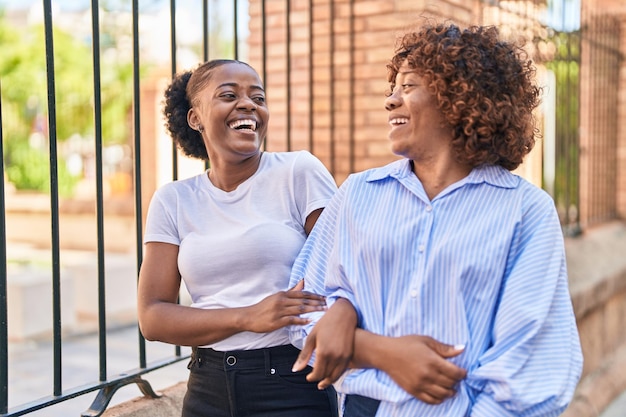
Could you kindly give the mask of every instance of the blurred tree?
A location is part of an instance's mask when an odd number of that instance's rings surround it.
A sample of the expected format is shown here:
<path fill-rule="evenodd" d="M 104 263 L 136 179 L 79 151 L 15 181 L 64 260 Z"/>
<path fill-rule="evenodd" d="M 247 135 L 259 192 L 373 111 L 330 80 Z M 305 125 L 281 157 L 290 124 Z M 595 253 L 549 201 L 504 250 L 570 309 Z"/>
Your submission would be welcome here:
<path fill-rule="evenodd" d="M 0 77 L 2 84 L 3 131 L 8 179 L 19 189 L 48 190 L 48 178 L 31 165 L 45 155 L 48 145 L 48 110 L 44 31 L 42 25 L 34 25 L 23 28 L 12 27 L 0 11 Z M 56 27 L 53 29 L 54 43 L 54 61 L 56 125 L 57 139 L 62 142 L 73 136 L 93 139 L 94 133 L 93 68 L 91 45 Z M 132 103 L 132 60 L 101 59 L 102 127 L 104 144 L 126 143 L 129 139 L 130 129 L 128 116 Z M 60 184 L 60 188 L 71 194 L 71 177 L 67 175 L 63 160 L 59 159 L 59 179 L 70 184 Z M 27 163 L 30 167 L 17 166 Z M 102 55 L 107 54 L 103 47 Z"/>

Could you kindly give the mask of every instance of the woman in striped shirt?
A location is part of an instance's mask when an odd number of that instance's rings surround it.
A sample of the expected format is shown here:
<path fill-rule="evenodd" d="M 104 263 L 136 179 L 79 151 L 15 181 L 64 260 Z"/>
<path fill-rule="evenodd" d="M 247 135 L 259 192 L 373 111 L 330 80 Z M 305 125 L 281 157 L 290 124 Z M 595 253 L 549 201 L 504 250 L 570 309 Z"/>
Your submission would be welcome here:
<path fill-rule="evenodd" d="M 401 159 L 386 166 L 354 174 L 344 182 L 323 213 L 293 266 L 292 283 L 304 278 L 307 290 L 327 295 L 330 310 L 312 314 L 312 324 L 291 327 L 291 341 L 304 347 L 293 368 L 298 371 L 310 361 L 314 368 L 308 378 L 323 387 L 333 383 L 343 399 L 344 417 L 387 416 L 413 417 L 450 416 L 558 416 L 569 404 L 582 370 L 582 354 L 568 287 L 563 235 L 552 198 L 541 189 L 513 173 L 533 147 L 537 131 L 532 111 L 539 105 L 541 90 L 534 82 L 535 68 L 519 45 L 503 40 L 495 27 L 471 27 L 463 30 L 452 24 L 436 24 L 405 35 L 388 67 L 391 91 L 384 104 L 389 113 L 391 149 Z"/>

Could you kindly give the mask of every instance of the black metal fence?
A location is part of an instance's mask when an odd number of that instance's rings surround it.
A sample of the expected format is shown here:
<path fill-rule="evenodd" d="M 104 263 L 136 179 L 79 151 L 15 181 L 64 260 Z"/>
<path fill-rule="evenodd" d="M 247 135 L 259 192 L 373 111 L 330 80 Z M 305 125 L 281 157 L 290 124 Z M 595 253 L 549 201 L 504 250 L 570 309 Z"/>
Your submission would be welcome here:
<path fill-rule="evenodd" d="M 146 353 L 146 342 L 139 332 L 137 368 L 112 376 L 108 371 L 107 360 L 107 318 L 105 294 L 105 245 L 103 171 L 103 150 L 101 72 L 102 67 L 100 13 L 102 6 L 98 0 L 92 0 L 90 9 L 91 25 L 91 42 L 93 74 L 93 96 L 95 171 L 95 205 L 97 230 L 98 342 L 98 374 L 90 381 L 65 389 L 62 359 L 64 340 L 62 317 L 61 279 L 60 210 L 58 163 L 59 159 L 57 131 L 57 90 L 55 82 L 55 55 L 53 10 L 51 0 L 42 0 L 42 6 L 46 67 L 47 107 L 47 122 L 50 187 L 49 191 L 51 235 L 50 242 L 52 296 L 52 367 L 53 377 L 49 395 L 21 404 L 9 404 L 9 392 L 11 388 L 8 383 L 12 365 L 9 352 L 7 297 L 8 289 L 5 182 L 0 182 L 0 255 L 1 262 L 0 279 L 0 416 L 18 416 L 28 414 L 89 393 L 97 392 L 90 407 L 81 414 L 85 416 L 98 416 L 102 414 L 116 391 L 126 384 L 136 384 L 144 395 L 157 397 L 148 380 L 141 378 L 145 374 L 188 358 L 179 347 L 173 348 L 171 356 L 149 362 Z M 139 31 L 140 9 L 138 0 L 133 0 L 129 10 L 132 16 L 133 100 L 132 114 L 134 155 L 134 204 L 137 265 L 141 265 L 142 253 L 142 208 L 141 147 L 140 42 Z M 172 0 L 169 4 L 171 38 L 170 49 L 172 74 L 177 70 L 176 37 L 176 2 Z M 208 30 L 209 0 L 203 0 L 198 5 L 202 11 L 204 32 L 203 37 L 203 58 L 208 58 L 209 36 Z M 5 138 L 3 130 L 6 120 L 2 119 L 0 126 L 0 164 L 5 173 Z M 239 24 L 237 20 L 238 3 L 234 1 L 234 45 L 238 44 L 237 33 Z M 174 152 L 172 180 L 177 178 L 177 159 Z M 86 84 L 90 80 L 75 80 Z M 3 106 L 0 102 L 0 118 Z M 237 57 L 237 46 L 233 53 Z"/>
<path fill-rule="evenodd" d="M 177 346 L 173 348 L 171 356 L 153 361 L 147 359 L 146 342 L 138 332 L 138 355 L 136 368 L 116 375 L 110 375 L 107 362 L 108 328 L 105 293 L 106 229 L 104 219 L 105 194 L 104 189 L 103 152 L 106 135 L 103 131 L 102 87 L 103 65 L 100 12 L 104 6 L 116 3 L 93 0 L 87 9 L 91 24 L 91 56 L 93 79 L 75 81 L 93 84 L 93 131 L 96 240 L 98 302 L 98 373 L 93 380 L 65 389 L 62 359 L 64 335 L 62 317 L 62 275 L 60 233 L 59 157 L 57 131 L 57 98 L 55 49 L 53 28 L 55 24 L 51 0 L 42 0 L 43 25 L 45 44 L 47 102 L 46 106 L 49 165 L 50 250 L 52 293 L 52 363 L 53 380 L 49 395 L 20 404 L 9 404 L 9 375 L 12 365 L 9 353 L 7 298 L 8 288 L 7 254 L 6 193 L 4 180 L 0 184 L 0 417 L 25 415 L 80 396 L 96 393 L 91 407 L 83 412 L 82 416 L 98 416 L 102 414 L 117 389 L 128 384 L 137 384 L 145 395 L 157 396 L 143 376 L 155 370 L 186 359 Z M 543 64 L 554 73 L 556 90 L 555 137 L 553 160 L 549 162 L 553 175 L 544 180 L 544 186 L 555 198 L 566 233 L 575 233 L 580 227 L 579 190 L 579 130 L 581 122 L 581 46 L 586 45 L 593 53 L 594 71 L 615 80 L 618 59 L 615 33 L 604 30 L 601 35 L 591 36 L 585 32 L 588 28 L 579 26 L 571 29 L 555 28 L 539 20 L 535 7 L 526 10 L 503 10 L 503 16 L 507 13 L 519 14 L 532 23 L 521 29 L 538 29 L 533 40 L 535 45 L 550 44 L 556 48 Z M 140 20 L 142 14 L 139 0 L 117 5 L 131 16 L 129 31 L 132 42 L 132 154 L 134 231 L 137 268 L 142 262 L 142 222 L 145 200 L 142 196 L 142 186 L 146 179 L 142 177 L 142 96 Z M 190 5 L 196 13 L 202 33 L 198 54 L 204 61 L 217 54 L 213 50 L 216 30 L 211 26 L 228 27 L 232 37 L 226 51 L 234 58 L 243 58 L 245 45 L 240 36 L 247 24 L 240 19 L 246 3 L 242 1 L 220 1 L 198 0 Z M 163 47 L 162 54 L 169 54 L 170 73 L 175 74 L 179 68 L 179 35 L 191 28 L 178 28 L 176 14 L 180 9 L 175 0 L 168 0 L 166 9 L 169 14 L 169 28 L 159 28 L 170 33 L 169 44 Z M 0 164 L 5 173 L 5 127 L 9 122 L 3 117 L 3 105 L 0 101 Z M 600 140 L 608 150 L 616 137 L 616 124 L 604 123 Z M 596 219 L 608 219 L 615 213 L 609 208 L 599 208 L 594 215 Z M 172 149 L 172 180 L 177 179 L 179 170 L 177 153 Z M 262 16 L 263 48 L 267 45 L 264 36 L 267 26 L 264 13 L 269 2 L 261 1 Z M 227 8 L 231 21 L 216 21 L 217 8 Z M 353 13 L 358 2 L 350 0 L 350 9 Z M 0 94 L 6 88 L 0 77 Z M 266 62 L 264 57 L 262 72 L 265 79 Z M 493 1 L 484 1 L 485 7 L 492 7 Z M 148 6 L 163 2 L 153 0 Z M 353 113 L 349 125 L 354 126 Z M 354 141 L 345 146 L 354 147 Z M 308 91 L 315 89 L 311 83 Z M 332 105 L 329 110 L 332 120 Z M 606 26 L 600 22 L 597 27 Z"/>

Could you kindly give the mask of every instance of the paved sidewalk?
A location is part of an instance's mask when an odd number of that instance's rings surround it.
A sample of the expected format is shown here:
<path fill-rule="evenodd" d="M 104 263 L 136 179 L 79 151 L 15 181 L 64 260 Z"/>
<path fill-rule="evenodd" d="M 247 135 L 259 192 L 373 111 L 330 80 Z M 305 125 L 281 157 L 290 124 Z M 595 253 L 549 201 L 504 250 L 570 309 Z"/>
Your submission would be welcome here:
<path fill-rule="evenodd" d="M 626 417 L 626 345 L 623 345 L 597 369 L 591 374 L 585 377 L 579 384 L 573 400 L 568 409 L 560 417 Z"/>

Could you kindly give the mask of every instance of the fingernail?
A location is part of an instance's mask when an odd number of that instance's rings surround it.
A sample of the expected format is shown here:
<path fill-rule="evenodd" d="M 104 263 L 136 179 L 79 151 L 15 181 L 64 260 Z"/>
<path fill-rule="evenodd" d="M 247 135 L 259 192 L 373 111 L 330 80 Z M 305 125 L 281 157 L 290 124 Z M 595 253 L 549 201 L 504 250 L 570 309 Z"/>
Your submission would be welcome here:
<path fill-rule="evenodd" d="M 454 349 L 457 350 L 464 350 L 465 348 L 465 344 L 456 344 L 458 345 L 454 345 Z"/>
<path fill-rule="evenodd" d="M 296 361 L 293 366 L 292 368 L 292 372 L 296 372 L 298 369 L 299 361 Z"/>

